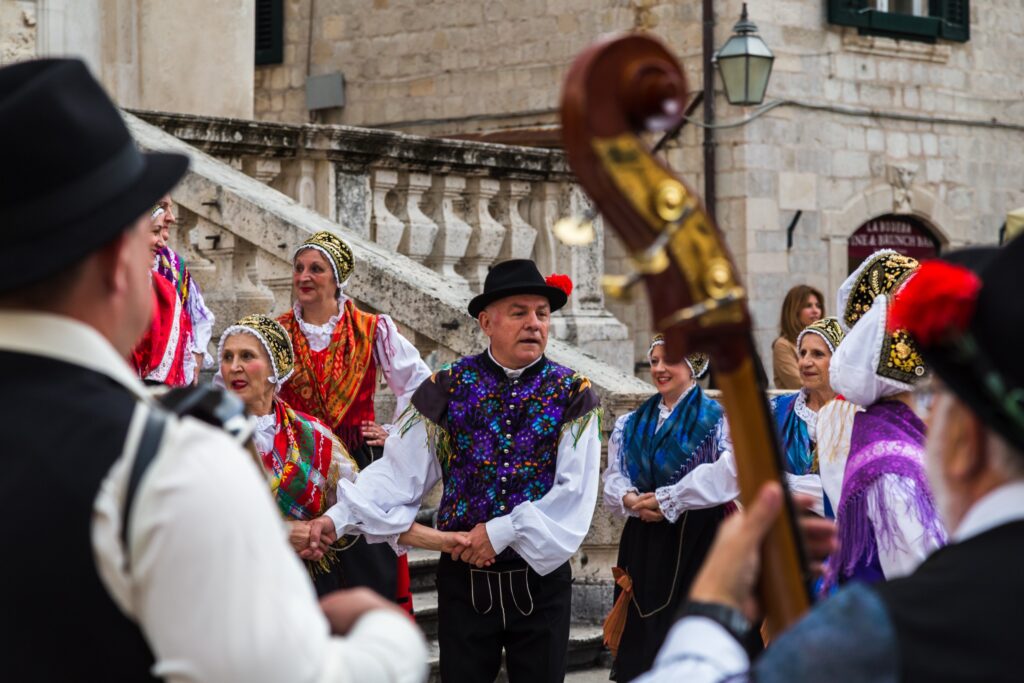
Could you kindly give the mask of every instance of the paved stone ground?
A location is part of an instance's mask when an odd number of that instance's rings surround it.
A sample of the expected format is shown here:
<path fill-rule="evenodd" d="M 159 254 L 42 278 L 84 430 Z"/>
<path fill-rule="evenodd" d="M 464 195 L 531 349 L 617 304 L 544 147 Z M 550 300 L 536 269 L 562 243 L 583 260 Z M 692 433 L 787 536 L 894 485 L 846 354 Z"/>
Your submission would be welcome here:
<path fill-rule="evenodd" d="M 565 677 L 565 683 L 608 683 L 609 669 L 599 669 L 598 668 L 585 670 L 570 672 Z"/>

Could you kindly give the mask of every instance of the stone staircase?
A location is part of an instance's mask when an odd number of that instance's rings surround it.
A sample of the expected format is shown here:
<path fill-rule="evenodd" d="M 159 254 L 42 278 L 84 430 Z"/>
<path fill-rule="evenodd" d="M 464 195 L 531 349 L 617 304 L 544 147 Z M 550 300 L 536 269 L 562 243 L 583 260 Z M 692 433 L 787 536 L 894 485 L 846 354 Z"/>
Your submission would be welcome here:
<path fill-rule="evenodd" d="M 430 649 L 431 683 L 439 683 L 439 656 L 437 642 L 437 597 L 435 578 L 438 561 L 438 553 L 415 549 L 409 553 L 409 566 L 416 620 L 428 638 Z M 579 683 L 608 680 L 608 654 L 603 648 L 601 626 L 596 624 L 572 623 L 570 630 L 566 680 Z M 497 683 L 507 682 L 507 676 L 503 667 L 497 679 Z"/>

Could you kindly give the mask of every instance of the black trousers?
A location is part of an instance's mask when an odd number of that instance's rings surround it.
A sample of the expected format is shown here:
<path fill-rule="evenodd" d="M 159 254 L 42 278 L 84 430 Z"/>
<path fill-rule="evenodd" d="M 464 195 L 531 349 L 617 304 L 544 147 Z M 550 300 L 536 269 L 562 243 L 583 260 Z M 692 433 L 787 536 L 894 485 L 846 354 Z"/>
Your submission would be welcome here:
<path fill-rule="evenodd" d="M 485 569 L 478 569 L 442 554 L 437 574 L 438 600 L 438 631 L 441 679 L 445 683 L 493 683 L 499 671 L 504 648 L 510 683 L 560 683 L 565 677 L 571 606 L 571 572 L 568 562 L 546 576 L 540 576 L 521 559 L 499 562 Z"/>

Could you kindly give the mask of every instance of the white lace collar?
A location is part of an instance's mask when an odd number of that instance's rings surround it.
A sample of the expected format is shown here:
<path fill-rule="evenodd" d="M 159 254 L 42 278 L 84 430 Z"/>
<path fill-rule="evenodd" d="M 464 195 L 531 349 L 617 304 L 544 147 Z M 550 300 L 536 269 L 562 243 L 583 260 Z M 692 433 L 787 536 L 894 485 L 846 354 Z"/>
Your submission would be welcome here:
<path fill-rule="evenodd" d="M 269 452 L 273 449 L 273 444 L 277 431 L 277 422 L 276 411 L 272 410 L 269 414 L 261 416 L 255 416 L 256 427 L 252 437 L 259 453 L 264 454 Z"/>
<path fill-rule="evenodd" d="M 325 323 L 321 325 L 316 325 L 305 321 L 301 314 L 301 307 L 297 302 L 293 306 L 293 312 L 300 329 L 307 339 L 312 350 L 317 352 L 323 350 L 329 345 L 332 334 L 343 312 L 347 297 L 342 295 L 338 302 L 338 313 L 333 316 Z"/>
<path fill-rule="evenodd" d="M 811 409 L 807 405 L 805 392 L 802 390 L 798 392 L 794 407 L 796 414 L 804 421 L 807 426 L 809 436 L 812 441 L 817 441 L 816 434 L 817 412 Z"/>

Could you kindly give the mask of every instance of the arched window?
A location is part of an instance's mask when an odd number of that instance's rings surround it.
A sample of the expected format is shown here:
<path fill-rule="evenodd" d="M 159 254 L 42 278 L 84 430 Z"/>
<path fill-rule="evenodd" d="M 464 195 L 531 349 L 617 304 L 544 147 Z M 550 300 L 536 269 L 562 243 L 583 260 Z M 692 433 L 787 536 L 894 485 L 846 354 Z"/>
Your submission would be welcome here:
<path fill-rule="evenodd" d="M 871 219 L 865 223 L 852 234 L 848 241 L 848 272 L 853 272 L 861 262 L 877 250 L 884 249 L 891 249 L 903 254 L 920 260 L 937 256 L 940 250 L 940 243 L 926 223 L 913 216 L 888 214 Z"/>

